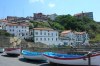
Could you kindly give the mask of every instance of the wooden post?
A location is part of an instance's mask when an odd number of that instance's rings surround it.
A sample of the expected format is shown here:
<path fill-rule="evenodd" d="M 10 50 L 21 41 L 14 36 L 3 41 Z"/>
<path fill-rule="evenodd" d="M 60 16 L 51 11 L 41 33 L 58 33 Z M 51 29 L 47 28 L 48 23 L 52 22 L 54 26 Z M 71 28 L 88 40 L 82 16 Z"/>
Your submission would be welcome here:
<path fill-rule="evenodd" d="M 91 66 L 91 55 L 92 55 L 90 51 L 87 56 L 88 58 L 88 66 Z"/>
<path fill-rule="evenodd" d="M 88 65 L 91 66 L 91 59 L 89 54 L 88 59 Z"/>

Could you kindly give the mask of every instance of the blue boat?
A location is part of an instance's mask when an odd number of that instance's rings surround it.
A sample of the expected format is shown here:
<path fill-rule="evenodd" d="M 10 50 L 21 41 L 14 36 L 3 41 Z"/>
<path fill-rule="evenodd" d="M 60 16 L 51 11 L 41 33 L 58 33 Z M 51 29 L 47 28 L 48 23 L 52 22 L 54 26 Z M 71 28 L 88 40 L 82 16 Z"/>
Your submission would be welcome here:
<path fill-rule="evenodd" d="M 22 50 L 22 54 L 25 59 L 36 60 L 45 60 L 45 59 L 42 54 L 41 52 L 33 52 L 25 50 Z"/>
<path fill-rule="evenodd" d="M 44 54 L 43 52 L 43 56 L 50 62 L 48 63 L 54 63 L 68 65 L 88 65 L 89 63 L 89 59 L 88 61 L 89 57 L 88 55 L 90 54 L 64 54 L 49 52 L 45 52 Z M 100 52 L 94 52 L 96 53 L 91 53 L 90 57 L 91 59 L 91 65 L 100 65 Z"/>

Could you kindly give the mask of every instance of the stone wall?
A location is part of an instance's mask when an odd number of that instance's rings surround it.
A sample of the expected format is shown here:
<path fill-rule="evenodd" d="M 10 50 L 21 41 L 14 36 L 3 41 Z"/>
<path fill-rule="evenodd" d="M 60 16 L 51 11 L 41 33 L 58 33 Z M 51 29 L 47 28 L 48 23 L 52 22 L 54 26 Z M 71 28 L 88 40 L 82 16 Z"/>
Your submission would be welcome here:
<path fill-rule="evenodd" d="M 35 48 L 33 47 L 37 48 L 35 47 L 40 48 L 47 48 L 48 46 L 44 44 L 39 42 L 37 43 L 32 42 L 28 42 L 24 40 L 20 39 L 16 37 L 12 37 L 0 36 L 0 47 L 6 48 L 7 47 L 16 47 L 27 48 L 25 49 L 30 48 Z"/>
<path fill-rule="evenodd" d="M 0 36 L 0 47 L 6 48 L 7 47 L 15 47 L 19 45 L 20 45 L 21 41 L 21 40 L 16 37 L 12 37 Z"/>

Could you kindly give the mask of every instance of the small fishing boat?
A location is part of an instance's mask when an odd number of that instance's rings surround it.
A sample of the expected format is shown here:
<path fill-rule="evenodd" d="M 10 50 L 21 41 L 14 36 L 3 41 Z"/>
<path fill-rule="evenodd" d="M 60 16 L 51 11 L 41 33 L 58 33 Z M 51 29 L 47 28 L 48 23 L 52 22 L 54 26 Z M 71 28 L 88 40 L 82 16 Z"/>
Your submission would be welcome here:
<path fill-rule="evenodd" d="M 45 60 L 45 59 L 42 54 L 41 52 L 33 52 L 25 50 L 22 50 L 22 54 L 25 59 L 36 60 Z"/>
<path fill-rule="evenodd" d="M 50 62 L 48 63 L 54 63 L 68 65 L 89 65 L 89 63 L 92 65 L 96 65 L 100 66 L 100 53 L 96 52 L 98 53 L 94 52 L 96 53 L 93 53 L 89 54 L 91 53 L 87 54 L 64 54 L 49 52 L 45 52 L 44 54 L 43 52 L 43 56 Z M 90 59 L 90 60 L 89 61 L 89 59 Z"/>
<path fill-rule="evenodd" d="M 4 52 L 4 48 L 0 48 L 0 53 L 3 53 Z"/>
<path fill-rule="evenodd" d="M 19 56 L 21 52 L 21 48 L 7 48 L 6 47 L 5 52 L 7 55 Z"/>

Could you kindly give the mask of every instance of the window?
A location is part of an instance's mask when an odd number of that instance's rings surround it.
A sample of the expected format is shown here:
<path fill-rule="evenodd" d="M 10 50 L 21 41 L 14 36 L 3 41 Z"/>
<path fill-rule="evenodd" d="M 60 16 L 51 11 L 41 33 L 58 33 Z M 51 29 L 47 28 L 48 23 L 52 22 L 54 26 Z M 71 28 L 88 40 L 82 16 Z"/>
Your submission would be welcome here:
<path fill-rule="evenodd" d="M 46 35 L 46 32 L 43 34 Z"/>
<path fill-rule="evenodd" d="M 53 32 L 52 35 L 53 37 Z"/>
<path fill-rule="evenodd" d="M 56 37 L 58 35 L 56 32 Z"/>
<path fill-rule="evenodd" d="M 52 40 L 53 42 L 53 37 Z"/>
<path fill-rule="evenodd" d="M 38 35 L 38 32 L 35 32 L 36 35 Z"/>
<path fill-rule="evenodd" d="M 44 38 L 44 41 L 46 41 L 46 38 Z"/>
<path fill-rule="evenodd" d="M 48 37 L 48 42 L 50 40 Z"/>
<path fill-rule="evenodd" d="M 22 33 L 22 36 L 24 36 L 24 33 Z"/>
<path fill-rule="evenodd" d="M 27 32 L 26 35 L 28 35 Z"/>
<path fill-rule="evenodd" d="M 11 32 L 11 29 L 10 30 Z"/>
<path fill-rule="evenodd" d="M 42 31 L 41 30 L 40 35 L 42 35 Z"/>
<path fill-rule="evenodd" d="M 42 38 L 39 39 L 42 40 Z"/>
<path fill-rule="evenodd" d="M 38 41 L 38 38 L 36 38 L 36 41 Z"/>
<path fill-rule="evenodd" d="M 57 42 L 57 37 L 56 40 Z"/>
<path fill-rule="evenodd" d="M 50 35 L 48 32 L 48 37 Z"/>

